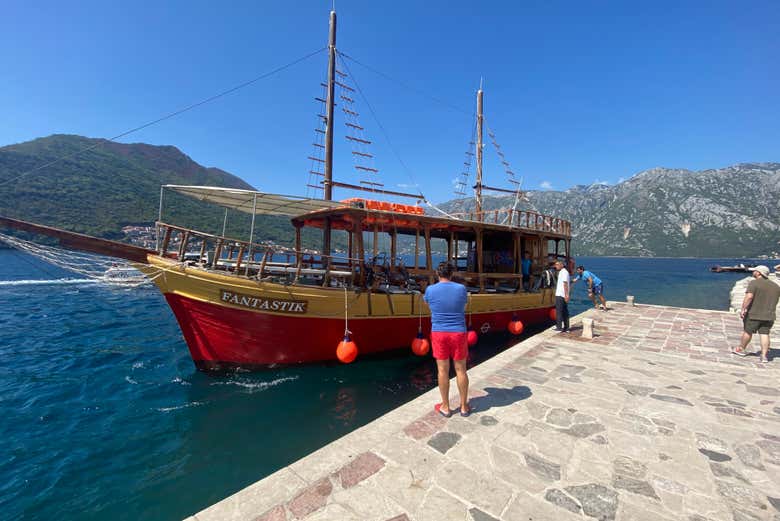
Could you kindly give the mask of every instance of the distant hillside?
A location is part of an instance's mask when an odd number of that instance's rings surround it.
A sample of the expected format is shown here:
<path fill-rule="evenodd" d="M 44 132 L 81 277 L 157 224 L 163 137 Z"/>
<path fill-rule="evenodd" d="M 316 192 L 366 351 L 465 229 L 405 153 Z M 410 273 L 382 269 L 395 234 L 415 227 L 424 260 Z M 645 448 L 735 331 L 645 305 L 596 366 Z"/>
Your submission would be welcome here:
<path fill-rule="evenodd" d="M 203 167 L 173 146 L 155 146 L 144 144 L 124 144 L 72 135 L 54 135 L 0 148 L 0 214 L 99 236 L 119 238 L 124 225 L 153 223 L 157 218 L 160 188 L 162 184 L 208 185 L 245 189 L 254 189 L 241 179 L 220 169 Z M 188 219 L 212 229 L 222 222 L 218 214 L 205 216 L 195 201 L 187 200 L 180 205 L 175 217 Z M 46 163 L 96 145 L 96 147 L 7 184 L 2 182 Z"/>
<path fill-rule="evenodd" d="M 707 257 L 749 257 L 780 252 L 780 163 L 760 163 L 756 164 L 740 164 L 715 170 L 693 171 L 678 169 L 655 168 L 640 173 L 614 186 L 605 185 L 577 186 L 565 191 L 530 191 L 524 207 L 571 220 L 575 236 L 573 243 L 574 254 L 581 255 L 690 256 Z M 490 209 L 511 206 L 513 197 L 486 198 L 485 206 Z M 444 208 L 473 207 L 471 200 L 445 203 Z"/>
<path fill-rule="evenodd" d="M 780 252 L 780 163 L 738 164 L 723 169 L 698 171 L 658 168 L 644 171 L 617 185 L 576 186 L 565 191 L 530 191 L 523 207 L 572 220 L 575 237 L 573 242 L 575 255 L 629 255 L 652 256 L 749 257 Z M 122 226 L 153 223 L 157 219 L 160 184 L 206 185 L 252 189 L 245 181 L 220 169 L 203 167 L 174 147 L 119 143 L 70 135 L 55 135 L 0 148 L 0 214 L 108 238 L 121 238 Z M 214 233 L 222 230 L 224 210 L 173 194 L 166 196 L 165 220 Z M 258 218 L 255 239 L 292 245 L 294 234 L 286 217 L 275 216 Z M 249 215 L 230 212 L 228 219 L 228 235 L 245 238 L 249 230 Z M 2 182 L 48 162 L 95 145 L 99 146 L 6 185 Z M 489 209 L 511 206 L 513 197 L 486 197 L 484 206 Z M 447 202 L 441 207 L 452 212 L 473 207 L 473 199 Z M 318 247 L 321 233 L 309 229 L 304 235 L 304 245 Z M 334 237 L 334 247 L 344 248 L 346 241 L 342 233 Z"/>

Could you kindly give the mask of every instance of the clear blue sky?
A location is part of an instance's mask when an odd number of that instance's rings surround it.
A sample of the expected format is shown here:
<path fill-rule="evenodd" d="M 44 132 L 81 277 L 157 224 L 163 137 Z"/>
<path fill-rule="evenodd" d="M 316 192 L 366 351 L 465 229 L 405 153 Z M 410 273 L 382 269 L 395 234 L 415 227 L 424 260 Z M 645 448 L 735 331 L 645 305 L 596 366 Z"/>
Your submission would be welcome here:
<path fill-rule="evenodd" d="M 475 90 L 484 76 L 486 118 L 516 172 L 524 176 L 526 189 L 562 188 L 598 180 L 612 183 L 654 166 L 704 169 L 751 161 L 780 161 L 780 2 L 526 2 L 420 1 L 374 2 L 338 0 L 338 50 L 414 88 L 410 90 L 351 62 L 350 67 L 411 177 L 397 159 L 365 103 L 358 97 L 361 120 L 375 144 L 376 163 L 388 188 L 398 190 L 416 182 L 433 202 L 453 198 L 452 181 L 460 171 L 471 132 Z M 15 143 L 59 132 L 107 138 L 246 81 L 327 45 L 329 1 L 248 2 L 31 2 L 12 0 L 4 3 L 0 23 L 0 144 Z M 327 68 L 324 53 L 275 76 L 175 118 L 129 136 L 122 141 L 175 145 L 199 163 L 228 170 L 263 190 L 303 195 L 318 107 L 314 100 Z M 508 186 L 490 145 L 486 147 L 486 176 L 491 185 Z M 339 145 L 335 176 L 348 181 L 355 180 L 350 158 Z M 336 142 L 343 143 L 344 127 L 340 118 Z M 356 194 L 336 191 L 339 198 Z"/>

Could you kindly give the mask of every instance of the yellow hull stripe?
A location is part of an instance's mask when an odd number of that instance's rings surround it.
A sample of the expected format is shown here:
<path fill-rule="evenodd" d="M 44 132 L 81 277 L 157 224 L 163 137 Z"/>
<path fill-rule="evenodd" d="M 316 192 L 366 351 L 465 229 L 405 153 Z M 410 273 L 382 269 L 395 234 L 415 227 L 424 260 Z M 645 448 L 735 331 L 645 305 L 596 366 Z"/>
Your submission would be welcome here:
<path fill-rule="evenodd" d="M 288 305 L 296 312 L 288 312 L 284 302 L 306 302 L 304 316 L 337 318 L 344 316 L 345 292 L 343 288 L 325 288 L 316 286 L 290 285 L 252 280 L 208 271 L 154 255 L 148 255 L 148 265 L 135 266 L 152 279 L 163 294 L 175 294 L 199 301 L 221 306 L 263 313 L 269 312 L 268 306 L 277 301 L 275 315 L 302 316 L 301 306 Z M 346 296 L 349 317 L 378 319 L 395 318 L 404 318 L 429 315 L 429 310 L 420 294 L 388 294 L 348 290 Z M 550 307 L 554 306 L 554 293 L 552 289 L 545 289 L 538 293 L 522 293 L 470 294 L 467 313 L 509 312 Z M 226 295 L 238 295 L 238 298 L 226 298 Z M 242 306 L 240 298 L 244 297 Z"/>

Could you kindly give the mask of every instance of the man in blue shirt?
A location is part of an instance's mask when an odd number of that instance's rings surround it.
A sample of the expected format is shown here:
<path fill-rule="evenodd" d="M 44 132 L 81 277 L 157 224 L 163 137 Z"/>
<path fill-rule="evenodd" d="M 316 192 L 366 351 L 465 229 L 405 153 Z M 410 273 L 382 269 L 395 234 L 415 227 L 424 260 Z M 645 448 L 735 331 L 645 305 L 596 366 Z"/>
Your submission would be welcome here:
<path fill-rule="evenodd" d="M 577 274 L 571 283 L 575 283 L 581 279 L 586 280 L 588 291 L 588 296 L 592 301 L 595 309 L 607 310 L 606 301 L 603 292 L 603 283 L 597 276 L 580 265 L 576 268 Z M 596 299 L 597 295 L 601 303 L 599 307 L 597 303 Z"/>
<path fill-rule="evenodd" d="M 453 264 L 442 262 L 437 269 L 438 283 L 428 287 L 423 297 L 431 312 L 431 342 L 433 355 L 437 362 L 438 376 L 438 384 L 442 400 L 434 409 L 447 418 L 452 414 L 449 404 L 450 368 L 450 359 L 453 359 L 460 399 L 460 415 L 466 417 L 471 411 L 468 402 L 468 390 L 469 382 L 466 370 L 468 347 L 465 313 L 468 295 L 465 286 L 450 280 L 454 270 Z"/>
<path fill-rule="evenodd" d="M 529 292 L 530 284 L 531 269 L 532 265 L 531 256 L 530 252 L 526 252 L 524 257 L 521 262 L 522 278 L 523 288 L 525 292 Z"/>

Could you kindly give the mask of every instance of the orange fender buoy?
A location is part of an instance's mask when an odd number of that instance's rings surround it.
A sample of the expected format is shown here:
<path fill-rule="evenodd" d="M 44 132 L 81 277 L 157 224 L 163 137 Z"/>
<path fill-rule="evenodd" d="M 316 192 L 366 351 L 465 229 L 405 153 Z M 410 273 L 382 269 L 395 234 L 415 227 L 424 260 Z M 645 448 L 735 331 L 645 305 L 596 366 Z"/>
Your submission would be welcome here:
<path fill-rule="evenodd" d="M 353 362 L 358 354 L 358 348 L 355 342 L 350 339 L 349 335 L 345 335 L 343 340 L 338 345 L 336 351 L 336 355 L 339 361 L 346 364 Z"/>
<path fill-rule="evenodd" d="M 556 312 L 555 308 L 550 308 L 549 312 L 548 313 L 550 320 L 555 321 L 556 321 Z"/>
<path fill-rule="evenodd" d="M 472 329 L 471 329 L 467 331 L 467 338 L 468 344 L 469 346 L 473 346 L 477 343 L 478 339 L 478 336 L 476 331 Z"/>
<path fill-rule="evenodd" d="M 524 324 L 519 319 L 513 318 L 508 325 L 508 329 L 510 333 L 514 335 L 521 335 L 524 329 Z"/>
<path fill-rule="evenodd" d="M 425 339 L 420 331 L 413 340 L 411 344 L 411 348 L 414 354 L 419 356 L 423 356 L 427 354 L 430 348 L 430 343 L 426 338 Z"/>

